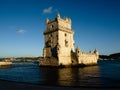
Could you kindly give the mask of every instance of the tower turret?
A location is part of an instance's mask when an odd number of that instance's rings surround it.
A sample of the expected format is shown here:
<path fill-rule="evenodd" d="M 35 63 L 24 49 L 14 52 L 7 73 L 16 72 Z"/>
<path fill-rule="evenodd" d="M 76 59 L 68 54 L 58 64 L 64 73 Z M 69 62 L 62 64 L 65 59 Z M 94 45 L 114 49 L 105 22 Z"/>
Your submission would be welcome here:
<path fill-rule="evenodd" d="M 96 54 L 98 60 L 99 57 L 99 54 L 97 49 L 95 49 L 94 53 Z"/>
<path fill-rule="evenodd" d="M 46 21 L 46 25 L 49 21 L 49 20 L 47 17 Z"/>
<path fill-rule="evenodd" d="M 57 17 L 59 20 L 60 18 L 60 14 L 58 12 Z"/>
<path fill-rule="evenodd" d="M 77 47 L 76 50 L 76 55 L 79 57 L 81 53 L 81 51 L 79 47 Z"/>
<path fill-rule="evenodd" d="M 95 48 L 94 53 L 98 54 L 98 50 L 96 49 Z"/>

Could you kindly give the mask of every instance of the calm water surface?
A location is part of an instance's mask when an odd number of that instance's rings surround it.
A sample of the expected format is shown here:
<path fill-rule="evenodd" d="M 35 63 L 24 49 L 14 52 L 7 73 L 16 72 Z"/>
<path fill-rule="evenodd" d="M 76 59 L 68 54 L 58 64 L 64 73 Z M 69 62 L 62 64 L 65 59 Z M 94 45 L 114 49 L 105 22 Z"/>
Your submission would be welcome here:
<path fill-rule="evenodd" d="M 4 67 L 0 68 L 0 79 L 7 80 L 15 81 L 20 82 L 24 82 L 36 84 L 50 85 L 67 86 L 80 86 L 103 87 L 120 87 L 120 60 L 110 60 L 106 61 L 99 61 L 97 66 L 92 66 L 79 68 L 73 67 L 75 68 L 47 68 L 39 67 L 38 64 L 32 63 L 14 63 L 12 66 L 8 67 Z"/>

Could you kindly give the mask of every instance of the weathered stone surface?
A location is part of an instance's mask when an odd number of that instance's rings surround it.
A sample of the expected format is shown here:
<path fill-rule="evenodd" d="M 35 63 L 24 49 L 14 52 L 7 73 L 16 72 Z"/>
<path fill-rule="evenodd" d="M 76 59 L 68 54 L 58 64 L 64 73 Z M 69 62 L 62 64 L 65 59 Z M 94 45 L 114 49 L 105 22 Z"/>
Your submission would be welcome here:
<path fill-rule="evenodd" d="M 58 64 L 58 60 L 56 58 L 50 57 L 52 58 L 45 58 L 39 61 L 39 65 L 42 66 L 60 66 Z"/>
<path fill-rule="evenodd" d="M 76 51 L 75 53 L 74 51 L 74 43 L 75 43 L 73 38 L 74 32 L 71 28 L 71 19 L 69 18 L 63 18 L 63 20 L 60 16 L 60 14 L 57 14 L 57 17 L 55 19 L 51 20 L 47 19 L 46 22 L 46 30 L 44 32 L 44 42 L 43 55 L 44 59 L 42 60 L 40 60 L 40 66 L 52 66 L 69 65 L 77 65 L 82 64 L 86 65 L 91 64 L 97 64 L 98 56 L 98 51 L 96 50 L 93 52 L 85 53 L 79 50 L 81 49 L 77 48 Z"/>

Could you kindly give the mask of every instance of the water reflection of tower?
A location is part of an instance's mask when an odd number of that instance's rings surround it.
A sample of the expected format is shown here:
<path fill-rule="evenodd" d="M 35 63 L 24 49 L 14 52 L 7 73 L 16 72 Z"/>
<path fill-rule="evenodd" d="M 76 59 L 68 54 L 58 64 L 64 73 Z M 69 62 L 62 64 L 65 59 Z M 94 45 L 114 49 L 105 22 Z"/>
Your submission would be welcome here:
<path fill-rule="evenodd" d="M 78 77 L 78 68 L 61 68 L 63 69 L 59 69 L 59 75 L 58 84 L 64 86 L 75 86 L 75 82 Z"/>
<path fill-rule="evenodd" d="M 59 76 L 58 83 L 59 85 L 68 86 L 96 86 L 101 85 L 101 79 L 99 78 L 100 76 L 99 66 L 93 66 L 89 67 L 77 68 L 65 68 L 59 69 Z"/>
<path fill-rule="evenodd" d="M 42 82 L 43 84 L 52 85 L 68 86 L 98 86 L 98 85 L 100 86 L 102 82 L 100 76 L 99 66 L 89 66 L 91 67 L 76 68 L 78 67 L 74 68 L 76 67 L 72 68 L 40 68 L 41 72 L 42 70 L 42 75 L 43 77 Z"/>
<path fill-rule="evenodd" d="M 57 85 L 58 79 L 58 68 L 40 68 L 40 69 L 42 73 L 43 78 L 42 79 L 42 84 L 49 85 Z"/>

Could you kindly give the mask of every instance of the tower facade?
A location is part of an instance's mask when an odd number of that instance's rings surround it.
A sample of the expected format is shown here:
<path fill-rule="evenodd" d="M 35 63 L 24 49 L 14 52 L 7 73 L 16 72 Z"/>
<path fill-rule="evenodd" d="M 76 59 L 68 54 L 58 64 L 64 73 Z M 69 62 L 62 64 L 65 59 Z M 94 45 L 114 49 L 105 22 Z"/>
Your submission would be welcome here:
<path fill-rule="evenodd" d="M 56 58 L 58 62 L 58 65 L 67 65 L 71 64 L 71 51 L 74 51 L 74 40 L 73 38 L 74 32 L 71 27 L 71 19 L 69 18 L 62 18 L 61 19 L 60 14 L 57 14 L 56 18 L 52 20 L 46 19 L 46 30 L 44 32 L 44 41 L 43 56 L 45 58 Z"/>

